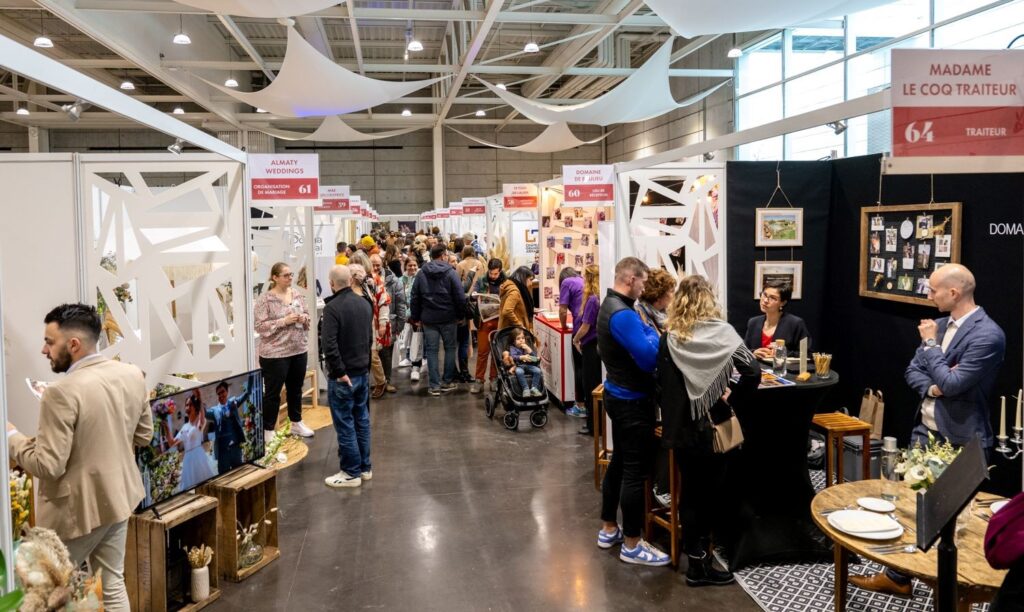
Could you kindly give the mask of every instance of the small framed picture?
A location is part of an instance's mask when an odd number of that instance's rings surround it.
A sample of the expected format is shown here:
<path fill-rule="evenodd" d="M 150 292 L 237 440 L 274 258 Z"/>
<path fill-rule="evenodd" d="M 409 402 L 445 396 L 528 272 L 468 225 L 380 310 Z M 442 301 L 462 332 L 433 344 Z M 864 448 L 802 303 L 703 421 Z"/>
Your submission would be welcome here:
<path fill-rule="evenodd" d="M 881 251 L 881 232 L 872 232 L 870 236 L 869 242 L 870 254 L 879 254 Z"/>
<path fill-rule="evenodd" d="M 590 265 L 594 264 L 595 260 L 594 254 L 590 253 L 586 253 L 584 257 L 585 265 Z"/>
<path fill-rule="evenodd" d="M 585 234 L 580 237 L 581 242 L 581 246 L 586 247 L 588 247 L 590 242 L 590 236 L 586 234 Z"/>
<path fill-rule="evenodd" d="M 599 210 L 597 214 L 598 218 L 598 221 L 605 221 L 606 219 L 606 212 L 602 209 L 600 210 Z"/>
<path fill-rule="evenodd" d="M 765 284 L 770 281 L 780 281 L 789 283 L 792 288 L 792 299 L 802 299 L 802 261 L 761 261 L 755 263 L 754 299 L 760 299 L 760 294 Z"/>
<path fill-rule="evenodd" d="M 952 236 L 948 235 L 939 235 L 935 237 L 935 249 L 934 256 L 937 258 L 947 258 L 951 256 Z"/>
<path fill-rule="evenodd" d="M 566 228 L 572 228 L 573 226 L 573 217 L 566 216 L 564 220 L 564 224 Z"/>
<path fill-rule="evenodd" d="M 921 269 L 928 269 L 931 253 L 931 243 L 923 243 L 918 245 L 917 260 L 917 267 Z"/>
<path fill-rule="evenodd" d="M 933 215 L 921 215 L 917 216 L 916 227 L 916 237 L 919 239 L 927 239 L 932 237 Z"/>
<path fill-rule="evenodd" d="M 902 250 L 904 258 L 912 258 L 914 255 L 914 246 L 912 242 L 907 242 L 903 244 L 903 248 Z"/>
<path fill-rule="evenodd" d="M 884 273 L 885 269 L 885 262 L 883 258 L 879 257 L 872 257 L 870 260 L 870 268 L 871 272 Z"/>
<path fill-rule="evenodd" d="M 886 264 L 886 276 L 890 278 L 895 278 L 898 267 L 898 260 L 895 258 L 889 258 Z"/>
<path fill-rule="evenodd" d="M 573 246 L 573 238 L 570 236 L 567 236 L 563 237 L 563 247 L 567 250 L 571 250 Z"/>
<path fill-rule="evenodd" d="M 897 290 L 902 291 L 912 291 L 913 285 L 913 278 L 909 275 L 903 275 L 898 277 L 897 282 Z"/>
<path fill-rule="evenodd" d="M 757 208 L 756 212 L 755 225 L 755 246 L 762 247 L 789 246 L 803 246 L 803 208 Z"/>
<path fill-rule="evenodd" d="M 544 298 L 547 299 L 552 299 L 553 297 L 553 291 L 552 287 L 545 287 L 544 290 Z"/>
<path fill-rule="evenodd" d="M 593 221 L 592 218 L 588 217 L 584 219 L 583 223 L 583 227 L 586 229 L 592 229 L 593 225 Z"/>
<path fill-rule="evenodd" d="M 926 295 L 928 292 L 928 277 L 920 277 L 916 279 L 915 292 L 919 294 Z"/>
<path fill-rule="evenodd" d="M 584 256 L 580 254 L 578 254 L 574 256 L 574 263 L 575 267 L 580 268 L 584 266 Z"/>
<path fill-rule="evenodd" d="M 871 231 L 880 231 L 884 229 L 884 219 L 880 214 L 875 216 L 871 217 L 870 226 Z"/>
<path fill-rule="evenodd" d="M 565 254 L 562 252 L 558 252 L 556 255 L 556 265 L 561 266 L 565 264 Z"/>
<path fill-rule="evenodd" d="M 903 257 L 902 260 L 902 264 L 901 269 L 906 270 L 910 270 L 914 268 L 914 257 Z"/>
<path fill-rule="evenodd" d="M 582 208 L 576 207 L 578 208 L 574 208 L 574 216 L 577 218 L 583 218 L 584 214 Z"/>
<path fill-rule="evenodd" d="M 547 268 L 546 269 L 546 277 L 549 281 L 550 280 L 554 279 L 556 276 L 556 271 L 554 267 L 549 267 Z"/>
<path fill-rule="evenodd" d="M 887 228 L 885 231 L 885 252 L 897 252 L 897 242 L 898 240 L 896 228 Z"/>
<path fill-rule="evenodd" d="M 561 208 L 555 208 L 554 213 L 554 220 L 558 220 L 562 219 L 562 212 Z"/>
<path fill-rule="evenodd" d="M 554 236 L 548 236 L 546 241 L 547 243 L 547 247 L 551 249 L 555 248 L 556 244 L 556 237 Z"/>
<path fill-rule="evenodd" d="M 542 227 L 545 228 L 549 228 L 551 223 L 551 217 L 549 216 L 543 216 L 542 219 Z"/>

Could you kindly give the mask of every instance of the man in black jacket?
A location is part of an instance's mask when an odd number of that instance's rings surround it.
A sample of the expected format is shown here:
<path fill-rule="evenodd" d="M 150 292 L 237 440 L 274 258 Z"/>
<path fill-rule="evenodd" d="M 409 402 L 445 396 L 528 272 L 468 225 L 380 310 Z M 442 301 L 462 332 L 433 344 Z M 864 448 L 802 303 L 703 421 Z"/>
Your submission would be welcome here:
<path fill-rule="evenodd" d="M 425 353 L 428 365 L 429 394 L 435 396 L 455 390 L 457 386 L 454 382 L 458 344 L 457 339 L 457 322 L 464 318 L 466 297 L 457 273 L 445 257 L 447 250 L 445 246 L 439 243 L 430 249 L 431 261 L 424 265 L 413 284 L 411 292 L 411 320 L 423 326 Z M 443 380 L 438 372 L 439 346 L 443 342 L 445 355 Z"/>
<path fill-rule="evenodd" d="M 369 302 L 353 292 L 350 286 L 351 274 L 348 266 L 336 265 L 330 272 L 330 284 L 334 294 L 324 308 L 321 332 L 321 339 L 328 378 L 328 395 L 333 424 L 338 438 L 340 471 L 324 480 L 329 487 L 359 487 L 362 481 L 372 479 L 370 456 L 370 426 L 368 405 L 370 356 L 373 339 L 372 324 L 373 310 Z"/>

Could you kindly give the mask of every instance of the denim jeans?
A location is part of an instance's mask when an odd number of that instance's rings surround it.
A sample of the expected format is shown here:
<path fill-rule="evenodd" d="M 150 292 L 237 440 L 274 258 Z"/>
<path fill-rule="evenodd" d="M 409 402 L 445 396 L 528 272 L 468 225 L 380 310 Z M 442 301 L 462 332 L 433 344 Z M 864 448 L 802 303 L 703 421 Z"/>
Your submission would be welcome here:
<path fill-rule="evenodd" d="M 463 376 L 469 375 L 468 362 L 468 358 L 470 342 L 470 333 L 468 324 L 457 326 L 458 356 L 458 369 Z"/>
<path fill-rule="evenodd" d="M 332 379 L 328 381 L 328 395 L 334 428 L 337 436 L 340 469 L 350 476 L 357 477 L 362 473 L 371 471 L 370 452 L 371 433 L 368 404 L 369 394 L 369 373 L 358 376 L 351 376 L 351 386 Z"/>
<path fill-rule="evenodd" d="M 531 388 L 527 383 L 527 379 L 526 374 L 531 374 L 532 389 L 541 390 L 542 376 L 541 370 L 537 365 L 524 364 L 516 367 L 515 372 L 517 378 L 521 389 L 524 391 Z"/>
<path fill-rule="evenodd" d="M 454 380 L 456 369 L 456 360 L 458 348 L 457 335 L 457 324 L 453 322 L 448 324 L 432 325 L 423 324 L 424 338 L 424 351 L 428 366 L 428 375 L 429 387 L 433 389 L 437 388 L 442 384 L 449 384 Z M 444 347 L 444 368 L 443 379 L 439 373 L 439 348 L 442 343 Z"/>
<path fill-rule="evenodd" d="M 640 537 L 644 523 L 645 503 L 644 483 L 651 474 L 657 442 L 654 435 L 655 423 L 655 406 L 652 399 L 624 400 L 605 393 L 605 409 L 611 421 L 611 432 L 614 451 L 602 484 L 602 501 L 601 520 L 615 523 L 620 506 L 622 514 L 622 532 L 627 537 Z"/>

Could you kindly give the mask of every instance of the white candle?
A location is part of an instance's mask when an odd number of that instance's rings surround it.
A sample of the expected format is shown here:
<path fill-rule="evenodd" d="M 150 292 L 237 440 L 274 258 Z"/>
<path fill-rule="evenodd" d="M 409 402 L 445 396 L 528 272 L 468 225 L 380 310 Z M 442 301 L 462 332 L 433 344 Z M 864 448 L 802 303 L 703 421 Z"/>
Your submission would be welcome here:
<path fill-rule="evenodd" d="M 1000 422 L 999 437 L 1006 437 L 1006 433 L 1005 429 L 1006 425 L 1006 407 L 1005 396 L 1001 396 L 1001 411 Z"/>
<path fill-rule="evenodd" d="M 1024 396 L 1024 389 L 1019 389 L 1017 397 L 1017 402 L 1016 419 L 1015 424 L 1018 429 L 1022 428 L 1022 396 Z"/>

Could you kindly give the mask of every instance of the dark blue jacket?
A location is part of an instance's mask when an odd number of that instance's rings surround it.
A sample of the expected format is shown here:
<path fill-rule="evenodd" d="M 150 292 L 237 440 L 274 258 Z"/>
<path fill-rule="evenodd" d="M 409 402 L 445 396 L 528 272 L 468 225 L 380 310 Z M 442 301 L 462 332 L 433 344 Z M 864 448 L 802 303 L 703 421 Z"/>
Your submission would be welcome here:
<path fill-rule="evenodd" d="M 905 373 L 906 382 L 923 398 L 932 384 L 937 385 L 944 395 L 935 399 L 935 419 L 939 432 L 955 445 L 965 445 L 976 436 L 981 438 L 983 448 L 990 448 L 995 444 L 988 407 L 994 405 L 994 387 L 1005 352 L 1005 335 L 1001 328 L 980 307 L 956 333 L 945 353 L 938 346 L 927 350 L 920 346 Z M 949 322 L 949 316 L 936 320 L 938 328 L 936 341 L 940 347 Z"/>
<path fill-rule="evenodd" d="M 436 259 L 425 264 L 415 278 L 411 292 L 411 311 L 410 320 L 432 325 L 455 323 L 465 318 L 466 296 L 456 270 L 447 262 L 441 259 Z"/>

